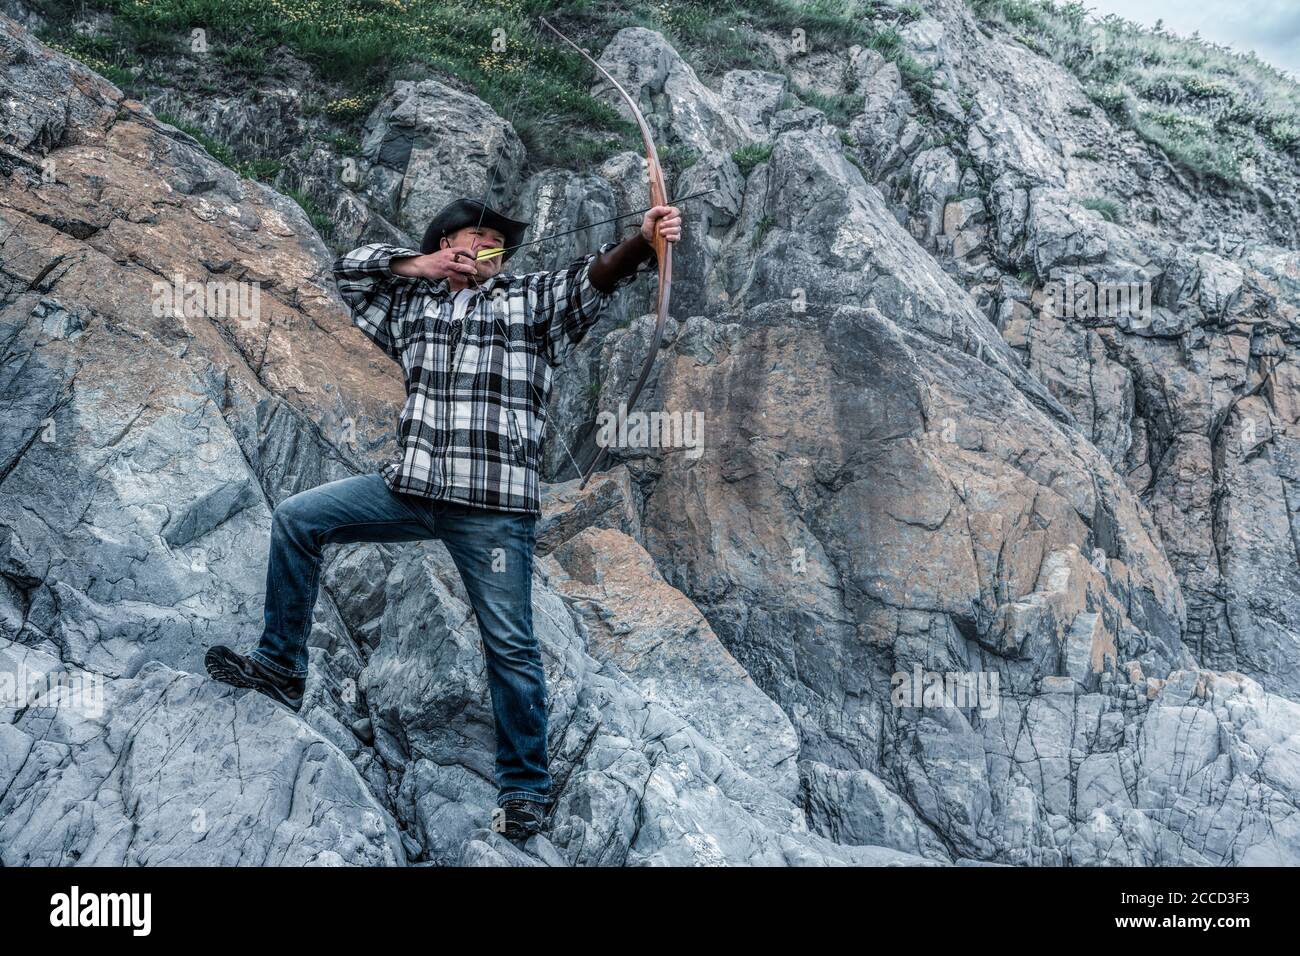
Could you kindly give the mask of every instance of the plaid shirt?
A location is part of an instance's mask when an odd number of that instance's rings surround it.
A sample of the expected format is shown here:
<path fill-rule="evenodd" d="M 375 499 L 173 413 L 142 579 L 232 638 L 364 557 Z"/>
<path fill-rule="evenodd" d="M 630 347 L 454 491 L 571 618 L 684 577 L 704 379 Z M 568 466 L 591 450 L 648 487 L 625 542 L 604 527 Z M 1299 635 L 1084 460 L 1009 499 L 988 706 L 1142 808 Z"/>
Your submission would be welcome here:
<path fill-rule="evenodd" d="M 540 448 L 554 368 L 565 360 L 613 297 L 591 286 L 588 273 L 598 254 L 582 257 L 561 270 L 518 275 L 502 272 L 465 292 L 469 302 L 460 321 L 455 321 L 456 296 L 447 279 L 434 281 L 394 274 L 389 267 L 391 258 L 420 254 L 410 249 L 372 242 L 337 258 L 333 268 L 338 287 L 356 325 L 404 369 L 407 397 L 399 422 L 397 453 L 380 471 L 392 491 L 493 509 L 540 514 Z M 636 279 L 635 273 L 617 280 L 619 288 Z M 618 245 L 612 242 L 600 246 L 601 255 Z"/>

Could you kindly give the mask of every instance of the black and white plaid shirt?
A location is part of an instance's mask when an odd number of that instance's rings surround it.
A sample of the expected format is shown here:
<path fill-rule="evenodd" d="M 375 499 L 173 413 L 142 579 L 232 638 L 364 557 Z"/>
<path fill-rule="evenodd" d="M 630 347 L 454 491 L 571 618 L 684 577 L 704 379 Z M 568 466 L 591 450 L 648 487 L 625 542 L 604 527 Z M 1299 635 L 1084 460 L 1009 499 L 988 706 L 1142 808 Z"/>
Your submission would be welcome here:
<path fill-rule="evenodd" d="M 539 462 L 553 369 L 566 359 L 612 298 L 589 283 L 589 268 L 596 258 L 618 245 L 612 242 L 562 269 L 518 275 L 502 272 L 456 295 L 447 279 L 434 281 L 396 275 L 388 268 L 392 257 L 420 255 L 414 250 L 378 243 L 367 244 L 339 257 L 332 266 L 340 293 L 352 312 L 353 323 L 403 367 L 408 395 L 399 422 L 397 454 L 380 472 L 394 491 L 492 509 L 540 514 Z M 635 274 L 618 279 L 616 289 L 636 279 Z"/>

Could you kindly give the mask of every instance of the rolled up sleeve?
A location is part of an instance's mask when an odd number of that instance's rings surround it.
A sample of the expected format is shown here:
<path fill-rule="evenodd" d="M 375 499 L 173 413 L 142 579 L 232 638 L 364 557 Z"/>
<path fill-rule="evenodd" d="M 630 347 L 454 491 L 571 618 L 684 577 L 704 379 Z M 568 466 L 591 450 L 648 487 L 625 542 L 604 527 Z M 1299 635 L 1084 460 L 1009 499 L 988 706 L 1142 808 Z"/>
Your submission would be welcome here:
<path fill-rule="evenodd" d="M 543 353 L 552 366 L 563 363 L 597 320 L 617 290 L 633 282 L 641 271 L 619 278 L 610 293 L 603 292 L 590 283 L 589 270 L 597 258 L 615 248 L 619 243 L 609 242 L 602 245 L 597 252 L 576 260 L 563 269 L 529 274 L 527 287 L 531 331 L 536 340 L 543 343 Z"/>

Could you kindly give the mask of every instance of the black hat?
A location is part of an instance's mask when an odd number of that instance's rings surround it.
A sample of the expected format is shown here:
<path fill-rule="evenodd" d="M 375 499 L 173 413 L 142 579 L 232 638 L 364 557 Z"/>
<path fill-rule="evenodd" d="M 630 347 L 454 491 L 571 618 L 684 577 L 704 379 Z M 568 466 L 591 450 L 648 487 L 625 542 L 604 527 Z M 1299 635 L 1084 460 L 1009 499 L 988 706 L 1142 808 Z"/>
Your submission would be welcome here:
<path fill-rule="evenodd" d="M 511 219 L 500 214 L 476 200 L 461 198 L 450 203 L 437 213 L 426 230 L 421 246 L 421 252 L 427 254 L 438 250 L 440 241 L 446 235 L 463 227 L 479 225 L 499 231 L 506 237 L 505 244 L 507 248 L 519 245 L 529 224 Z M 503 262 L 511 256 L 513 250 L 502 255 Z"/>

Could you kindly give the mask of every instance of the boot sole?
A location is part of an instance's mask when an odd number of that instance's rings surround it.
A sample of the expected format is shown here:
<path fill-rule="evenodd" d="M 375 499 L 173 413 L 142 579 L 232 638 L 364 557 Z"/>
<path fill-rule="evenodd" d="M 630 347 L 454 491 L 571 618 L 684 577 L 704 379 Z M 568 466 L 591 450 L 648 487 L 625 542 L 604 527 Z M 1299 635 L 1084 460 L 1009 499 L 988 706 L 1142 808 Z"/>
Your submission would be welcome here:
<path fill-rule="evenodd" d="M 242 661 L 214 648 L 210 648 L 205 655 L 205 667 L 210 676 L 216 680 L 237 687 L 258 690 L 297 713 L 301 707 L 301 699 L 295 702 L 287 698 L 279 687 L 264 679 L 245 670 Z"/>

